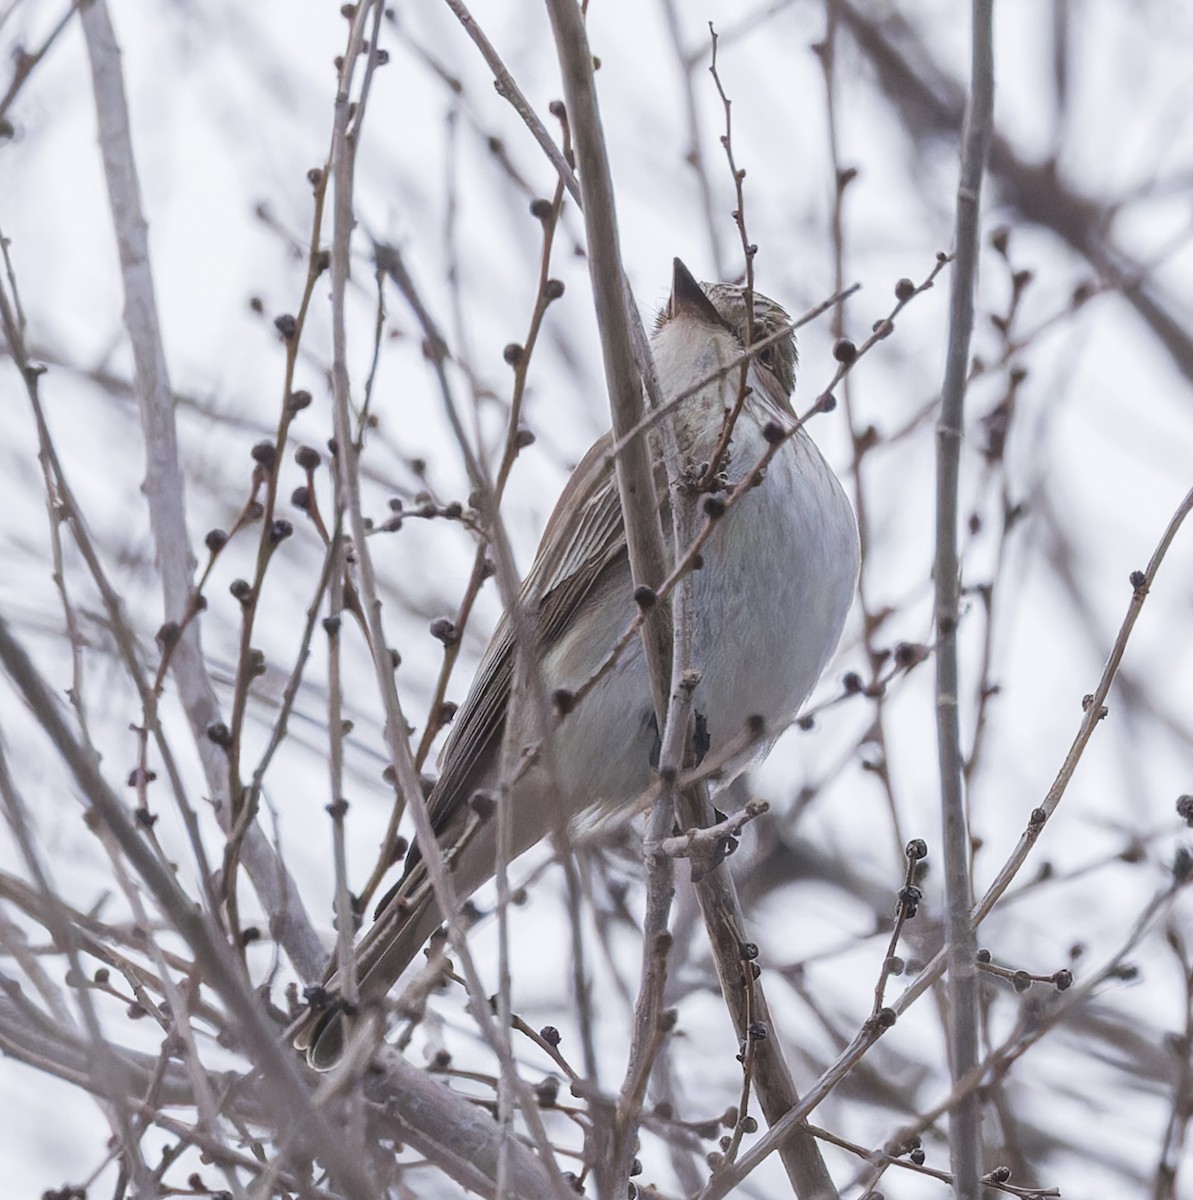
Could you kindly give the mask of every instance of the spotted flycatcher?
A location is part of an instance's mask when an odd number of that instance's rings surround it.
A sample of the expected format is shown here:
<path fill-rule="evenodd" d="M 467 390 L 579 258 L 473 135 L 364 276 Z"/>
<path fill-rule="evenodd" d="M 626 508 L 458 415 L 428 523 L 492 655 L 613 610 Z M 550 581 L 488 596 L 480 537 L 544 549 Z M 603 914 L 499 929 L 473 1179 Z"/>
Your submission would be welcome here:
<path fill-rule="evenodd" d="M 773 454 L 760 481 L 729 505 L 701 550 L 691 587 L 691 665 L 699 676 L 691 698 L 706 753 L 715 754 L 750 723 L 779 730 L 795 716 L 835 649 L 856 587 L 860 551 L 855 518 L 839 483 L 793 412 L 796 348 L 790 333 L 764 347 L 749 361 L 746 398 L 720 462 L 709 466 L 741 387 L 740 370 L 721 370 L 741 357 L 749 335 L 756 346 L 791 323 L 782 307 L 754 292 L 752 323 L 747 320 L 746 289 L 728 284 L 700 285 L 676 259 L 671 297 L 658 318 L 650 346 L 664 403 L 691 391 L 670 413 L 676 442 L 691 478 L 715 476 L 731 484 L 748 476 L 770 448 Z M 574 471 L 557 504 L 517 603 L 533 633 L 533 659 L 544 694 L 578 698 L 552 722 L 550 753 L 532 753 L 541 740 L 541 708 L 514 686 L 515 624 L 508 611 L 498 626 L 467 696 L 454 719 L 427 807 L 461 902 L 496 873 L 497 825 L 474 799 L 485 794 L 509 805 L 514 857 L 583 814 L 628 806 L 649 787 L 658 749 L 658 729 L 643 647 L 636 636 L 608 663 L 637 613 L 609 433 L 595 444 Z M 391 987 L 443 919 L 415 845 L 401 880 L 384 900 L 356 952 L 361 998 L 379 998 Z M 334 1008 L 312 1015 L 296 1042 L 315 1066 L 331 1065 L 341 1052 L 343 1014 Z M 718 787 L 767 753 L 774 733 L 754 739 L 750 752 L 732 757 Z M 513 778 L 502 779 L 503 764 L 519 763 Z M 663 488 L 664 529 L 670 518 Z"/>

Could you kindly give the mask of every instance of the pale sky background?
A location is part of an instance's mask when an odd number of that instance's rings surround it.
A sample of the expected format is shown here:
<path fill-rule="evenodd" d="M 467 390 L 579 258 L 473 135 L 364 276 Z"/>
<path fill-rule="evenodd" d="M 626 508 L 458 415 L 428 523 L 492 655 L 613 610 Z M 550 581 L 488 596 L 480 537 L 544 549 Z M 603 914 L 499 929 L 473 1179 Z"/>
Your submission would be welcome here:
<path fill-rule="evenodd" d="M 326 0 L 116 1 L 111 10 L 121 44 L 167 354 L 177 392 L 193 542 L 232 519 L 247 494 L 251 446 L 275 424 L 284 360 L 271 321 L 298 303 L 311 215 L 306 170 L 325 161 L 344 21 Z M 979 889 L 994 876 L 1059 768 L 1143 566 L 1193 477 L 1193 388 L 1133 310 L 1109 293 L 1035 337 L 1015 361 L 1025 367 L 1004 473 L 986 475 L 980 421 L 1006 392 L 1005 370 L 971 387 L 962 512 L 980 511 L 985 526 L 966 544 L 965 583 L 991 579 L 1001 487 L 1027 506 L 995 591 L 994 680 L 982 769 L 970 794 Z M 510 378 L 501 347 L 526 335 L 537 275 L 539 229 L 526 204 L 554 187 L 554 174 L 445 5 L 396 2 L 360 151 L 352 330 L 353 389 L 367 373 L 376 300 L 366 233 L 399 243 L 458 356 L 493 397 L 480 406 L 489 446 L 500 435 Z M 52 366 L 41 387 L 58 450 L 148 647 L 162 616 L 143 497 L 139 424 L 134 403 L 87 375 L 128 379 L 131 370 L 84 43 L 73 22 L 6 114 L 15 132 L 0 148 L 0 211 L 35 355 Z M 1003 0 L 997 7 L 998 132 L 1029 163 L 1055 154 L 1064 183 L 1097 204 L 1122 204 L 1107 225 L 1118 249 L 1147 265 L 1179 324 L 1193 325 L 1193 15 L 1185 4 L 1073 0 L 1066 98 L 1057 99 L 1049 3 Z M 1077 977 L 1117 950 L 1183 839 L 1172 804 L 1193 782 L 1193 531 L 1177 539 L 1129 646 L 1122 688 L 1017 887 L 1049 864 L 1057 879 L 994 915 L 980 936 L 1000 961 L 1047 975 L 1083 942 Z M 832 293 L 831 186 L 822 73 L 809 45 L 824 35 L 824 4 L 675 0 L 685 50 L 707 53 L 709 20 L 717 26 L 760 290 L 799 312 Z M 689 154 L 688 104 L 663 2 L 591 0 L 589 18 L 628 276 L 647 319 L 665 298 L 676 254 L 703 280 L 741 271 L 730 176 L 718 141 L 725 116 L 707 72 L 693 72 L 693 97 L 716 221 L 710 236 Z M 781 830 L 802 788 L 821 788 L 797 824 L 798 836 L 881 895 L 898 889 L 902 836 L 939 844 L 930 662 L 892 688 L 885 715 L 900 834 L 859 743 L 874 709 L 856 700 L 824 714 L 813 733 L 790 732 L 752 782 Z M 836 79 L 841 162 L 860 173 L 845 195 L 846 282 L 863 285 L 847 307 L 846 331 L 859 342 L 891 307 L 897 278 L 923 279 L 952 240 L 956 140 L 917 138 L 878 91 L 871 67 L 843 33 Z M 1075 1146 L 1035 1165 L 1064 1195 L 1123 1194 L 1150 1180 L 1172 1083 L 1161 1076 L 1124 1087 L 1125 1045 L 1055 1033 L 1014 1070 L 1021 1121 Z M 577 209 L 566 208 L 552 271 L 567 284 L 535 356 L 525 420 L 538 439 L 518 460 L 505 510 L 523 570 L 570 467 L 609 422 Z M 872 544 L 865 577 L 871 609 L 893 608 L 878 644 L 930 640 L 934 436 L 926 423 L 863 459 Z M 0 445 L 0 605 L 57 688 L 70 683 L 28 398 L 8 363 L 0 373 L 6 435 Z M 809 960 L 804 983 L 846 1038 L 865 1015 L 882 948 L 871 907 L 834 882 L 801 881 L 761 908 L 757 936 L 774 966 Z M 409 464 L 423 458 L 437 499 L 467 499 L 467 482 L 403 301 L 392 291 L 374 405 L 381 422 L 366 457 L 374 512 L 422 487 Z M 420 726 L 441 654 L 426 625 L 453 611 L 474 551 L 466 530 L 413 523 L 376 550 L 407 713 Z M 0 1161 L 13 1196 L 81 1181 L 101 1163 L 107 1127 L 90 1099 L 0 1057 Z M 854 426 L 889 438 L 933 401 L 943 372 L 948 272 L 851 377 Z M 332 875 L 319 693 L 305 697 L 267 789 L 282 846 L 330 939 Z M 48 751 L 5 688 L 0 728 L 62 890 L 85 908 L 107 891 L 106 868 Z M 993 183 L 985 194 L 984 229 L 1011 225 L 1010 265 L 1033 272 L 1015 329 L 1030 330 L 1063 312 L 1092 268 L 1051 232 L 1023 222 Z M 255 638 L 269 660 L 257 733 L 262 745 L 322 557 L 314 534 L 295 513 L 296 535 L 285 547 Z M 1107 986 L 1098 1011 L 1154 1048 L 1183 1024 L 1185 996 L 1159 926 L 1131 954 L 1142 980 Z M 354 871 L 367 872 L 388 812 L 377 705 L 359 645 L 350 758 Z M 476 15 L 543 120 L 560 87 L 548 21 L 538 4 L 478 3 Z M 563 929 L 552 873 L 543 900 L 515 918 L 515 1008 L 564 1028 L 562 967 L 535 954 Z M 938 1100 L 945 1076 L 936 1015 L 924 1000 L 876 1051 L 875 1063 L 915 1113 Z M 97 638 L 88 665 L 92 731 L 118 784 L 134 761 L 135 697 Z M 863 5 L 862 12 L 903 14 L 950 76 L 965 80 L 968 6 L 945 0 Z M 330 433 L 328 288 L 318 286 L 298 381 L 315 395 L 295 438 L 322 447 Z M 225 587 L 249 568 L 250 543 L 233 546 L 214 578 L 203 638 L 226 703 L 235 651 L 236 607 Z M 776 978 L 770 993 L 784 1028 L 806 1030 L 794 1055 L 806 1085 L 833 1047 L 799 995 Z M 898 1111 L 839 1096 L 816 1119 L 872 1146 L 898 1127 Z M 66 1 L 21 0 L 0 8 L 0 48 L 39 46 Z M 687 1093 L 719 1112 L 736 1088 L 732 1050 L 685 1059 Z M 989 313 L 1006 311 L 1008 268 L 989 251 L 983 260 L 974 353 L 989 360 L 1000 351 Z M 797 408 L 804 409 L 833 373 L 826 317 L 802 332 Z M 967 745 L 985 624 L 972 595 L 962 629 Z M 836 696 L 845 670 L 866 671 L 857 608 L 817 698 Z M 850 488 L 850 433 L 841 407 L 811 430 Z M 485 593 L 450 694 L 460 698 L 498 609 L 494 590 Z M 605 1084 L 620 1079 L 623 1014 L 612 999 L 599 1033 L 612 1058 Z M 680 1013 L 685 1030 L 718 1029 L 718 1001 L 704 995 Z M 943 1195 L 939 1186 L 903 1174 L 883 1181 L 889 1196 Z M 444 1005 L 445 1035 L 462 1054 L 470 1044 L 459 1000 Z M 991 1028 L 1001 1035 L 1016 1019 L 1018 1001 L 1005 991 L 991 1005 Z M 488 142 L 496 138 L 527 190 L 513 184 Z M 0 869 L 21 871 L 12 843 L 0 838 Z M 1189 937 L 1188 898 L 1167 919 Z M 744 14 L 774 11 L 751 32 L 736 33 Z M 95 607 L 71 558 L 81 609 Z M 940 916 L 933 874 L 925 921 Z M 459 312 L 446 279 L 457 262 Z M 843 1182 L 852 1160 L 829 1159 Z M 1119 861 L 1137 840 L 1143 861 Z"/>

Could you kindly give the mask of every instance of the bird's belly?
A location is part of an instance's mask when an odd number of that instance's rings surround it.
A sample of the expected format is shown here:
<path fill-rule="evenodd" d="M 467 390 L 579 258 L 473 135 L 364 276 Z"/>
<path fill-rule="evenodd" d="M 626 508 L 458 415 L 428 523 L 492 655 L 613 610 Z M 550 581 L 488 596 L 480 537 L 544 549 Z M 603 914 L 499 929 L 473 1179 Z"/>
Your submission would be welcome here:
<path fill-rule="evenodd" d="M 702 551 L 703 566 L 693 573 L 691 661 L 685 664 L 701 673 L 693 704 L 706 727 L 713 753 L 756 715 L 772 726 L 790 719 L 809 694 L 837 644 L 857 579 L 857 537 L 853 514 L 837 482 L 811 443 L 797 436 L 772 462 L 763 484 L 744 495 L 725 516 Z M 649 784 L 658 739 L 640 638 L 634 637 L 611 670 L 561 723 L 554 738 L 556 776 L 571 814 L 594 804 L 609 806 L 636 796 Z M 575 690 L 585 682 L 593 664 L 603 661 L 634 617 L 627 569 L 606 583 L 611 592 L 550 651 L 544 666 L 548 685 Z M 747 444 L 737 454 L 739 476 L 757 460 L 756 445 Z M 747 755 L 733 765 L 740 770 L 752 760 Z"/>
<path fill-rule="evenodd" d="M 813 447 L 795 441 L 790 454 L 776 455 L 762 484 L 742 497 L 705 548 L 703 568 L 694 576 L 693 666 L 702 672 L 694 704 L 705 719 L 713 746 L 737 733 L 749 718 L 759 715 L 769 725 L 791 719 L 811 691 L 837 645 L 854 590 L 857 571 L 856 526 L 841 488 Z"/>

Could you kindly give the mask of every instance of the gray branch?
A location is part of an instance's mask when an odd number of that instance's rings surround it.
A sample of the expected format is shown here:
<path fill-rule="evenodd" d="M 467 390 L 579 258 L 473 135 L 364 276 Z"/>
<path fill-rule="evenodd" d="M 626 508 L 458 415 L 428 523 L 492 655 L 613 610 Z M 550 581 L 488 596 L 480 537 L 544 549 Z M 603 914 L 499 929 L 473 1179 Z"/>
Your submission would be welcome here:
<path fill-rule="evenodd" d="M 96 0 L 80 8 L 93 79 L 99 138 L 120 262 L 125 299 L 124 322 L 134 356 L 137 395 L 146 449 L 145 489 L 163 591 L 165 620 L 182 621 L 192 594 L 194 565 L 186 522 L 184 478 L 179 459 L 173 402 L 159 321 L 148 244 L 148 228 L 140 197 L 119 49 L 105 0 Z M 327 957 L 291 877 L 258 825 L 252 826 L 240 851 L 247 871 L 270 918 L 271 931 L 305 981 L 317 978 Z M 203 659 L 198 622 L 190 621 L 172 657 L 173 674 L 203 766 L 211 795 L 224 801 L 216 805 L 217 816 L 227 833 L 231 820 L 227 755 L 207 737 L 207 730 L 218 721 L 218 702 Z"/>
<path fill-rule="evenodd" d="M 945 868 L 946 922 L 949 997 L 948 1034 L 953 1082 L 968 1078 L 979 1060 L 977 945 L 971 916 L 970 842 L 963 784 L 963 757 L 960 744 L 957 633 L 960 585 L 958 546 L 958 493 L 965 396 L 980 244 L 980 195 L 993 122 L 992 0 L 974 0 L 972 22 L 972 81 L 964 132 L 959 184 L 947 354 L 937 432 L 937 511 L 935 569 L 937 645 L 936 658 L 936 706 Z M 981 1189 L 980 1097 L 975 1089 L 964 1093 L 950 1114 L 949 1131 L 955 1194 L 960 1200 L 977 1200 Z"/>

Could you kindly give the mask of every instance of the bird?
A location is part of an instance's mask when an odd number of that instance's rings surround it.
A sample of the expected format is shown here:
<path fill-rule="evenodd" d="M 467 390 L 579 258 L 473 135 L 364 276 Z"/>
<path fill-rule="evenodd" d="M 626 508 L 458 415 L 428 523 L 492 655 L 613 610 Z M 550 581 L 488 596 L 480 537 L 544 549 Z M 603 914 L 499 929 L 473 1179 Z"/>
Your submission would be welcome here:
<path fill-rule="evenodd" d="M 796 716 L 835 651 L 856 589 L 860 556 L 857 522 L 841 484 L 796 416 L 792 400 L 798 359 L 789 316 L 780 305 L 752 289 L 729 283 L 702 284 L 675 258 L 670 296 L 657 317 L 650 344 L 662 401 L 670 405 L 675 441 L 691 479 L 719 478 L 722 494 L 772 452 L 759 484 L 742 492 L 711 529 L 691 575 L 692 704 L 706 754 L 715 753 L 748 726 L 781 729 Z M 614 436 L 607 432 L 579 462 L 557 502 L 517 601 L 533 632 L 533 658 L 544 696 L 580 698 L 555 720 L 549 755 L 534 756 L 532 748 L 542 736 L 542 705 L 532 705 L 521 671 L 515 689 L 515 622 L 509 610 L 500 619 L 465 700 L 455 714 L 427 802 L 432 826 L 446 857 L 460 904 L 496 873 L 497 820 L 483 818 L 498 796 L 511 805 L 512 857 L 585 817 L 617 810 L 639 798 L 656 774 L 659 734 L 642 639 L 623 637 L 638 612 L 612 455 Z M 431 892 L 416 841 L 401 879 L 383 900 L 355 952 L 360 998 L 386 994 L 445 918 Z M 343 1007 L 327 1000 L 339 983 L 333 969 L 293 1042 L 314 1068 L 327 1069 L 340 1059 L 345 1036 Z M 710 465 L 741 389 L 740 369 L 725 371 L 747 348 L 783 332 L 749 359 L 744 400 L 720 462 Z M 767 754 L 777 735 L 763 733 L 720 774 L 720 787 Z M 665 531 L 670 521 L 665 472 L 658 493 Z M 593 682 L 620 639 L 626 643 L 616 660 Z M 511 761 L 520 764 L 503 791 L 501 772 Z"/>

